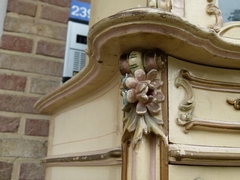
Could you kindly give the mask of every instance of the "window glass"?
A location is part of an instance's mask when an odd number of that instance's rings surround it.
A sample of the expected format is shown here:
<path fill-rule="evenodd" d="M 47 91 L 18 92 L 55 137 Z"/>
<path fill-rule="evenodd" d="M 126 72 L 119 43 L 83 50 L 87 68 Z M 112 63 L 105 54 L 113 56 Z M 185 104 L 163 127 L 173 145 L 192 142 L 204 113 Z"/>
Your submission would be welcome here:
<path fill-rule="evenodd" d="M 240 0 L 218 0 L 219 8 L 221 10 L 223 18 L 223 20 L 226 24 L 226 22 L 235 21 L 240 21 Z"/>

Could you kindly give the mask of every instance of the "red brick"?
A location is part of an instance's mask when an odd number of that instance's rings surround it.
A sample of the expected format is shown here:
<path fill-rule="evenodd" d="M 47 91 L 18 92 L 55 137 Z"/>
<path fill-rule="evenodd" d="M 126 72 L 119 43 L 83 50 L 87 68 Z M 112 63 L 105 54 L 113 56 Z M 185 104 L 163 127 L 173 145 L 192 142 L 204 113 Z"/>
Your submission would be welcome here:
<path fill-rule="evenodd" d="M 40 94 L 44 95 L 49 93 L 56 89 L 56 88 L 60 86 L 60 79 L 59 81 L 47 79 L 37 78 L 32 78 L 31 81 L 30 89 L 30 93 Z"/>
<path fill-rule="evenodd" d="M 32 2 L 27 2 L 19 0 L 8 0 L 8 4 L 7 9 L 8 12 L 14 12 L 19 14 L 31 16 L 35 16 L 37 7 L 37 4 Z"/>
<path fill-rule="evenodd" d="M 27 78 L 23 76 L 11 75 L 4 74 L 0 74 L 0 89 L 10 90 L 19 91 L 24 91 L 26 84 Z"/>
<path fill-rule="evenodd" d="M 15 112 L 22 113 L 26 113 L 35 114 L 37 113 L 33 107 L 33 106 L 39 98 L 33 97 L 22 96 L 16 95 L 4 94 L 0 94 L 0 111 Z"/>
<path fill-rule="evenodd" d="M 40 0 L 40 1 L 55 5 L 60 6 L 66 7 L 70 7 L 71 1 L 72 0 Z"/>
<path fill-rule="evenodd" d="M 45 168 L 42 164 L 30 163 L 23 163 L 22 165 L 21 163 L 20 170 L 20 175 L 19 180 L 44 180 L 45 172 Z"/>
<path fill-rule="evenodd" d="M 43 41 L 39 41 L 37 45 L 37 52 L 35 53 L 42 55 L 56 57 L 60 58 L 64 58 L 65 48 L 65 44 L 56 43 L 52 42 Z"/>
<path fill-rule="evenodd" d="M 48 136 L 49 132 L 49 121 L 45 120 L 28 119 L 26 121 L 25 131 L 25 135 L 38 136 Z"/>
<path fill-rule="evenodd" d="M 38 58 L 34 58 L 27 56 L 22 56 L 6 54 L 0 53 L 0 68 L 5 69 L 13 70 L 18 71 L 28 72 L 46 75 L 48 75 L 60 77 L 62 76 L 63 67 L 63 63 L 46 60 Z"/>
<path fill-rule="evenodd" d="M 55 8 L 51 6 L 44 6 L 46 5 L 42 6 L 41 17 L 42 18 L 48 20 L 54 21 L 67 24 L 69 17 L 69 8 L 67 9 L 63 9 Z"/>
<path fill-rule="evenodd" d="M 4 162 L 0 162 L 0 179 L 3 180 L 10 180 L 11 178 L 11 176 L 13 168 L 13 164 L 11 163 Z"/>
<path fill-rule="evenodd" d="M 0 116 L 0 132 L 10 132 L 14 133 L 18 131 L 19 124 L 20 120 L 20 118 L 14 117 L 8 117 Z"/>
<path fill-rule="evenodd" d="M 16 51 L 23 52 L 31 53 L 32 52 L 33 40 L 31 39 L 26 38 L 13 35 L 9 35 L 6 34 L 2 35 L 2 37 L 1 48 L 3 49 Z"/>
<path fill-rule="evenodd" d="M 66 39 L 67 27 L 63 27 L 55 25 L 45 24 L 47 23 L 40 22 L 37 20 L 31 19 L 27 19 L 23 17 L 14 17 L 6 16 L 4 23 L 4 29 L 5 31 L 21 33 L 28 34 L 36 35 L 44 37 L 48 37 L 54 39 L 63 40 L 65 41 Z"/>

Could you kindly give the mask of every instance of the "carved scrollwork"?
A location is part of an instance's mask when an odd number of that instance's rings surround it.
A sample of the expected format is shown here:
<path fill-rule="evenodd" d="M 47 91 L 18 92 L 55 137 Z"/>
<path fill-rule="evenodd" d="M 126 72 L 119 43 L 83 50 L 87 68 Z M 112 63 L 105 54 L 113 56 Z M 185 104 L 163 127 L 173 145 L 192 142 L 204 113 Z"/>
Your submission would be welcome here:
<path fill-rule="evenodd" d="M 187 95 L 186 98 L 183 103 L 179 105 L 180 114 L 178 118 L 177 119 L 177 124 L 183 126 L 184 126 L 184 132 L 186 132 L 196 126 L 203 127 L 211 128 L 215 128 L 229 130 L 240 130 L 240 123 L 238 122 L 227 122 L 215 120 L 207 119 L 205 119 L 193 116 L 194 104 L 194 96 L 192 88 L 197 88 L 207 90 L 214 90 L 226 92 L 238 92 L 239 87 L 240 85 L 236 83 L 229 83 L 217 81 L 212 81 L 195 77 L 190 74 L 187 70 L 184 69 L 180 70 L 180 76 L 175 79 L 175 85 L 178 89 L 179 86 L 183 87 Z M 240 109 L 240 99 L 234 100 L 234 101 L 227 99 L 227 103 L 234 106 L 235 109 L 238 110 Z"/>
<path fill-rule="evenodd" d="M 215 0 L 209 0 L 207 1 L 211 4 L 208 4 L 206 8 L 206 12 L 210 15 L 214 15 L 216 19 L 216 21 L 214 25 L 209 25 L 208 28 L 212 29 L 217 32 L 219 32 L 223 25 L 223 20 L 221 11 L 215 4 Z"/>
<path fill-rule="evenodd" d="M 161 125 L 163 125 L 163 120 L 153 117 L 159 114 L 161 110 L 161 106 L 158 104 L 165 100 L 165 96 L 163 94 L 160 90 L 161 85 L 162 87 L 163 81 L 157 78 L 158 70 L 163 70 L 165 63 L 165 54 L 159 51 L 133 51 L 128 55 L 122 56 L 119 62 L 120 71 L 123 76 L 122 81 L 123 88 L 122 89 L 123 102 L 124 106 L 123 106 L 122 110 L 126 112 L 124 119 L 124 130 L 122 140 L 124 142 L 132 139 L 135 148 L 137 144 L 142 138 L 143 134 L 147 134 L 152 132 L 161 137 L 167 145 L 167 139 L 164 131 Z"/>
<path fill-rule="evenodd" d="M 183 104 L 180 105 L 179 109 L 182 111 L 188 111 L 192 109 L 193 109 L 194 103 L 194 97 L 192 88 L 189 82 L 185 79 L 181 77 L 177 77 L 175 81 L 175 85 L 177 88 L 181 86 L 185 89 L 187 96 L 187 97 Z"/>
<path fill-rule="evenodd" d="M 192 114 L 194 107 L 194 96 L 192 88 L 189 82 L 185 79 L 181 77 L 177 77 L 175 81 L 175 85 L 178 89 L 180 86 L 183 87 L 187 95 L 187 96 L 183 103 L 181 105 L 180 103 L 179 109 L 181 112 L 180 117 L 177 118 L 177 123 L 182 126 L 185 126 L 190 123 L 192 122 Z M 184 131 L 187 132 L 186 126 Z"/>

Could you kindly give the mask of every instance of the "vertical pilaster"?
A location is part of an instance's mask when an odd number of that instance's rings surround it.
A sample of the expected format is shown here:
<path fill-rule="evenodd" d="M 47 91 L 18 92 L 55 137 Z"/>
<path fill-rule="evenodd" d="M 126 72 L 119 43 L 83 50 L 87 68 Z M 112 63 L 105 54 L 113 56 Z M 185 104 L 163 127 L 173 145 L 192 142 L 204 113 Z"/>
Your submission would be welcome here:
<path fill-rule="evenodd" d="M 122 180 L 158 180 L 167 175 L 162 175 L 162 170 L 166 171 L 162 162 L 163 158 L 161 154 L 162 153 L 166 152 L 167 142 L 166 132 L 163 127 L 164 123 L 163 117 L 167 117 L 162 112 L 162 103 L 165 99 L 162 89 L 160 89 L 165 82 L 162 81 L 162 72 L 165 66 L 165 54 L 160 51 L 132 51 L 129 55 L 125 55 L 121 57 L 119 65 L 120 65 L 120 72 L 124 75 L 122 80 L 123 86 L 122 90 L 123 102 L 124 105 L 122 109 L 125 111 L 124 119 L 124 130 L 122 139 L 123 157 L 122 176 Z"/>

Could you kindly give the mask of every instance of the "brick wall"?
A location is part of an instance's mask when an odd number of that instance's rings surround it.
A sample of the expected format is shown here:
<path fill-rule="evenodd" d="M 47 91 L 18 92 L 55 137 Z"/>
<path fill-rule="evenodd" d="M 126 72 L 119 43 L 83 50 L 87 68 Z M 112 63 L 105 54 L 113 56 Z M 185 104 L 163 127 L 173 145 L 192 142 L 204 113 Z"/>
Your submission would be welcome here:
<path fill-rule="evenodd" d="M 63 66 L 63 61 L 67 28 L 67 24 L 69 13 L 70 0 L 8 0 L 7 13 L 4 23 L 4 31 L 2 37 L 0 51 L 0 180 L 44 180 L 44 167 L 39 161 L 46 156 L 47 148 L 47 141 L 49 125 L 49 116 L 44 115 L 40 115 L 34 110 L 33 106 L 37 100 L 45 94 L 51 92 L 60 85 Z"/>

